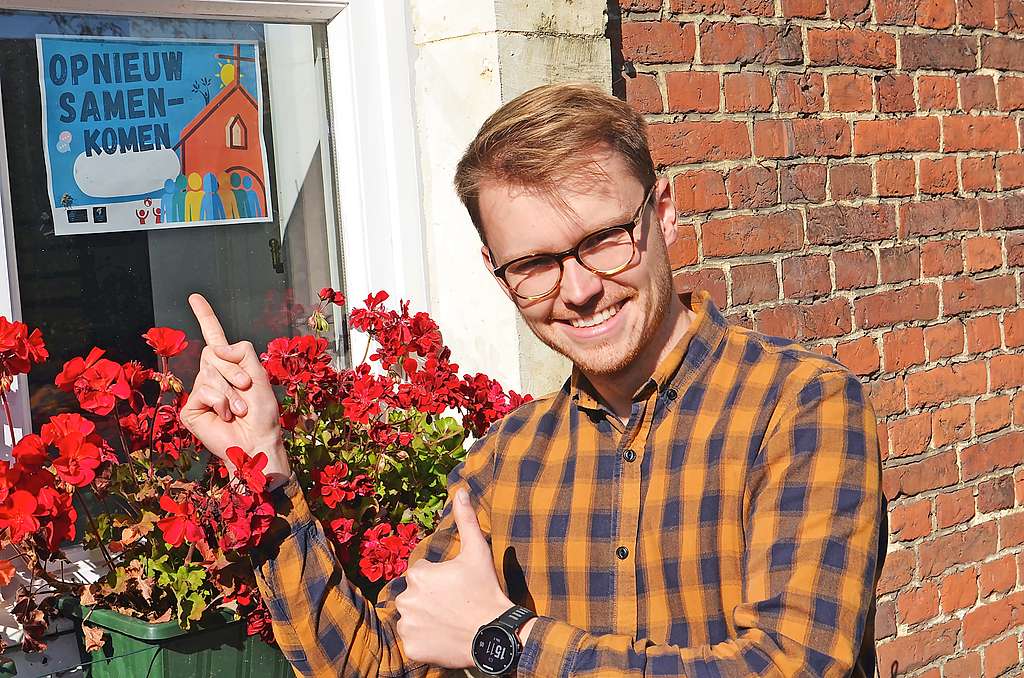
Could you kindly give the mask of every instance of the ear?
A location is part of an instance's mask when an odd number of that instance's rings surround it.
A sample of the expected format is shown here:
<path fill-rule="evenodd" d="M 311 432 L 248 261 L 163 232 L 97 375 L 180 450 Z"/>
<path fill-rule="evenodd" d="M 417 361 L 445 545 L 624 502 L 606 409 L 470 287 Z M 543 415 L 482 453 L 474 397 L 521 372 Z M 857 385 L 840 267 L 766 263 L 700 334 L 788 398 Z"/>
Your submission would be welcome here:
<path fill-rule="evenodd" d="M 676 210 L 669 180 L 665 177 L 659 177 L 655 186 L 653 200 L 656 219 L 662 234 L 667 249 L 676 241 L 678 233 Z"/>
<path fill-rule="evenodd" d="M 494 263 L 488 247 L 484 244 L 481 248 L 481 254 L 484 266 L 488 272 L 490 274 L 494 277 L 499 286 L 509 299 L 514 302 L 513 295 L 504 281 L 493 274 L 494 268 Z"/>

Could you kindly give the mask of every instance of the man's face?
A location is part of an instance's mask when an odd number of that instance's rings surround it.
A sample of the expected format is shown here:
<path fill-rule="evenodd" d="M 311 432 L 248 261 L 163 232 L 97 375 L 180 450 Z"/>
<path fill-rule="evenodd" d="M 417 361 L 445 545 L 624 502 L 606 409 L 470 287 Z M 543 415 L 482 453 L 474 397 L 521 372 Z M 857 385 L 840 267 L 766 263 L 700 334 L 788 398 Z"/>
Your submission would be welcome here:
<path fill-rule="evenodd" d="M 628 267 L 610 277 L 593 273 L 571 257 L 564 259 L 561 285 L 544 298 L 532 301 L 516 298 L 506 287 L 506 291 L 517 304 L 526 323 L 542 342 L 566 357 L 589 375 L 612 375 L 625 369 L 647 350 L 661 351 L 649 345 L 664 321 L 672 290 L 671 270 L 666 250 L 676 238 L 675 213 L 666 180 L 659 180 L 634 231 L 637 249 Z M 593 159 L 604 172 L 565 181 L 556 195 L 495 182 L 484 185 L 478 197 L 487 245 L 482 250 L 487 268 L 492 268 L 488 252 L 498 266 L 527 254 L 562 252 L 597 230 L 629 222 L 646 195 L 642 184 L 632 174 L 619 153 L 595 151 Z"/>

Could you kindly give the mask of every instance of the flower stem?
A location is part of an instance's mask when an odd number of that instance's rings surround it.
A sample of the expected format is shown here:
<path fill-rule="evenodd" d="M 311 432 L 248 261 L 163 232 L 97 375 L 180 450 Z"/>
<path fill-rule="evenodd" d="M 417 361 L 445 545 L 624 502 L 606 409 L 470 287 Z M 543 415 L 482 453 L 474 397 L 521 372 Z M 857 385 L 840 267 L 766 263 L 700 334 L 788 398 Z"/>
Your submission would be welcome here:
<path fill-rule="evenodd" d="M 0 401 L 2 401 L 3 407 L 11 436 L 11 448 L 17 443 L 12 414 L 10 409 L 6 390 L 0 390 Z"/>
<path fill-rule="evenodd" d="M 84 498 L 80 498 L 79 502 L 86 516 L 98 544 L 110 570 L 113 571 L 116 569 L 112 559 L 103 541 L 96 524 Z"/>

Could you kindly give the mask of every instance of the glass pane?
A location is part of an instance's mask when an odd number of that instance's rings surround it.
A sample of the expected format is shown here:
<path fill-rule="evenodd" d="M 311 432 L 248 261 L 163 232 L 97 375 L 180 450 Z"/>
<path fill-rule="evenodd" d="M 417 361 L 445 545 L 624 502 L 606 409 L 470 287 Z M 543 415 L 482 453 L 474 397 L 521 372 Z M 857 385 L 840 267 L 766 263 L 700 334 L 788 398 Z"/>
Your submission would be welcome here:
<path fill-rule="evenodd" d="M 302 323 L 321 286 L 341 287 L 324 77 L 325 28 L 314 25 L 79 15 L 0 11 L 0 79 L 14 240 L 23 321 L 43 330 L 52 358 L 29 378 L 33 422 L 74 405 L 52 383 L 64 362 L 97 346 L 108 349 L 111 359 L 153 361 L 141 334 L 154 325 L 180 327 L 196 340 L 176 369 L 190 383 L 201 342 L 185 298 L 193 290 L 210 298 L 231 340 L 249 338 L 259 349 L 272 337 L 303 332 Z M 141 151 L 150 152 L 139 173 L 153 173 L 156 160 L 173 165 L 158 182 L 132 184 L 130 170 Z M 102 204 L 113 193 L 104 166 L 120 171 L 120 195 Z M 196 70 L 193 56 L 204 53 L 210 70 Z M 334 351 L 343 351 L 340 322 L 336 324 Z M 62 99 L 76 76 L 82 85 Z M 133 88 L 131 75 L 140 75 L 143 84 Z M 131 203 L 116 202 L 134 190 Z M 193 61 L 175 62 L 181 52 Z M 200 183 L 186 188 L 193 174 Z M 67 184 L 85 190 L 61 190 Z"/>

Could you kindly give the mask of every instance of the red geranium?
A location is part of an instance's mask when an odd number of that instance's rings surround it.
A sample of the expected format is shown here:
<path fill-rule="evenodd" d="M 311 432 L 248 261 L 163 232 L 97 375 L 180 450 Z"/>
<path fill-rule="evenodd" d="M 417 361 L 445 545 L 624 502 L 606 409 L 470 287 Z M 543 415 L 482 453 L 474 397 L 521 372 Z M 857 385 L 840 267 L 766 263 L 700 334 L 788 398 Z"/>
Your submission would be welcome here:
<path fill-rule="evenodd" d="M 147 344 L 153 348 L 157 356 L 167 358 L 174 357 L 183 351 L 188 345 L 185 333 L 180 330 L 164 327 L 157 327 L 149 330 L 141 336 L 146 340 Z"/>
<path fill-rule="evenodd" d="M 240 447 L 232 446 L 225 450 L 229 460 L 236 468 L 235 475 L 247 488 L 256 493 L 262 493 L 266 486 L 266 477 L 263 471 L 268 462 L 267 455 L 261 451 L 252 456 L 247 455 Z"/>
<path fill-rule="evenodd" d="M 53 466 L 59 477 L 65 482 L 76 487 L 83 487 L 92 483 L 96 476 L 96 471 L 102 460 L 101 448 L 90 442 L 80 433 L 70 433 L 58 441 L 57 446 L 61 454 L 53 461 Z"/>
<path fill-rule="evenodd" d="M 197 521 L 193 504 L 188 501 L 180 503 L 174 501 L 168 495 L 162 495 L 159 501 L 160 507 L 169 515 L 159 520 L 157 524 L 164 536 L 164 540 L 171 546 L 179 546 L 185 541 L 192 543 L 197 543 L 205 538 L 203 530 Z"/>
<path fill-rule="evenodd" d="M 366 531 L 360 549 L 361 558 L 359 564 L 361 572 L 371 581 L 375 582 L 380 580 L 389 581 L 403 574 L 407 568 L 408 557 L 418 541 L 418 527 L 413 523 L 400 524 L 395 529 L 389 523 L 383 523 Z"/>
<path fill-rule="evenodd" d="M 100 415 L 108 415 L 113 409 L 117 399 L 126 400 L 131 396 L 131 389 L 126 379 L 123 367 L 117 363 L 103 358 L 104 350 L 94 347 L 86 358 L 77 357 L 67 362 L 55 381 L 56 386 L 66 392 L 74 392 L 84 410 Z"/>
<path fill-rule="evenodd" d="M 19 543 L 29 534 L 39 529 L 40 523 L 34 515 L 37 507 L 37 502 L 34 496 L 28 491 L 19 489 L 10 494 L 4 504 L 0 505 L 0 530 L 8 528 L 10 542 Z"/>

